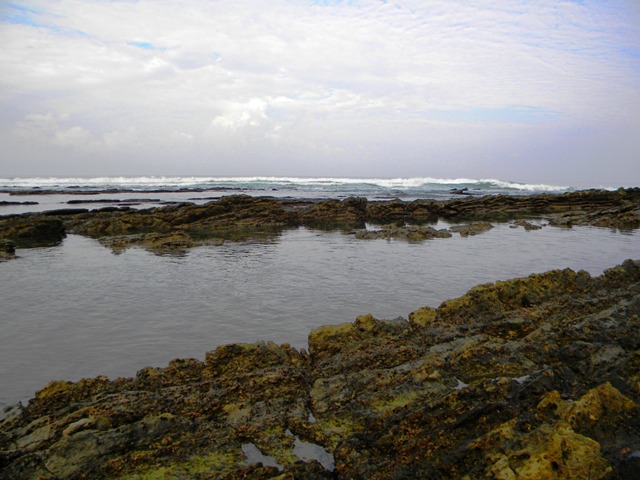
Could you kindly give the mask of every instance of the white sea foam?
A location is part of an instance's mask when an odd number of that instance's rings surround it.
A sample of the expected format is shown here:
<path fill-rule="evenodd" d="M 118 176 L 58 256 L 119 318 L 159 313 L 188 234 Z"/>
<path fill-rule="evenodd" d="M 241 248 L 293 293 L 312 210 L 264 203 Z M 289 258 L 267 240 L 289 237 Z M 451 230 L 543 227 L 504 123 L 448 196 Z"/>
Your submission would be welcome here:
<path fill-rule="evenodd" d="M 360 178 L 251 176 L 246 177 L 154 176 L 128 177 L 120 176 L 118 177 L 64 177 L 0 178 L 0 188 L 66 188 L 75 187 L 98 188 L 139 188 L 143 189 L 154 188 L 225 186 L 251 187 L 253 185 L 307 188 L 339 189 L 346 190 L 354 187 L 408 190 L 431 188 L 438 190 L 460 186 L 478 190 L 510 190 L 530 192 L 556 192 L 572 190 L 569 186 L 541 184 L 530 184 L 492 179 L 414 177 L 406 178 Z"/>
<path fill-rule="evenodd" d="M 504 181 L 493 179 L 490 180 L 480 180 L 480 182 L 492 183 L 498 187 L 507 189 L 511 189 L 531 191 L 551 191 L 549 192 L 558 191 L 566 191 L 572 188 L 568 186 L 562 186 L 542 184 L 524 184 L 513 182 Z"/>

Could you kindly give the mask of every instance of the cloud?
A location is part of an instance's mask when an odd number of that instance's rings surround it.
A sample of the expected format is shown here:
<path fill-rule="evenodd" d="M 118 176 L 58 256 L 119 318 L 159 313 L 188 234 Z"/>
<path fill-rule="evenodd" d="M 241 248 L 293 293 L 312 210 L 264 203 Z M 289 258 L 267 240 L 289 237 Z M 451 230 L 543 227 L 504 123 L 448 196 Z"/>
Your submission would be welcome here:
<path fill-rule="evenodd" d="M 81 126 L 69 126 L 69 115 L 57 115 L 50 112 L 45 114 L 29 114 L 21 121 L 17 122 L 12 134 L 16 137 L 31 141 L 48 142 L 61 147 L 70 147 L 77 150 L 86 152 L 127 148 L 135 144 L 137 135 L 136 129 L 132 127 L 124 131 L 113 131 L 98 135 Z"/>
<path fill-rule="evenodd" d="M 462 160 L 460 140 L 478 148 L 477 158 L 498 157 L 507 144 L 526 157 L 532 135 L 587 127 L 604 131 L 636 121 L 640 107 L 640 9 L 635 1 L 583 3 L 564 0 L 455 2 L 436 0 L 321 2 L 297 0 L 274 0 L 267 9 L 254 0 L 214 2 L 200 0 L 132 1 L 25 0 L 0 6 L 0 112 L 0 133 L 11 131 L 18 140 L 37 137 L 59 149 L 108 155 L 113 149 L 137 159 L 143 144 L 150 155 L 167 150 L 187 158 L 181 166 L 203 167 L 194 157 L 223 153 L 250 172 L 250 157 L 257 152 L 274 160 L 255 167 L 318 171 L 329 164 L 335 170 L 371 171 L 371 159 L 376 159 L 376 174 L 396 175 L 394 168 L 418 169 L 422 151 L 451 161 L 430 159 L 430 165 L 448 164 L 451 170 L 475 167 L 470 161 Z M 389 152 L 402 152 L 403 158 L 384 163 Z M 478 162 L 477 169 L 500 167 L 499 163 Z M 450 171 L 447 176 L 469 176 L 465 171 Z M 299 160 L 314 157 L 315 165 Z"/>
<path fill-rule="evenodd" d="M 243 104 L 234 104 L 230 105 L 225 113 L 216 116 L 211 123 L 212 127 L 221 127 L 235 131 L 242 128 L 251 127 L 257 127 L 269 120 L 265 113 L 267 106 L 266 102 L 257 98 L 253 98 Z"/>
<path fill-rule="evenodd" d="M 97 140 L 89 131 L 79 126 L 75 126 L 68 129 L 57 131 L 54 136 L 54 143 L 61 146 L 71 146 L 83 150 L 92 150 L 98 148 Z"/>
<path fill-rule="evenodd" d="M 16 122 L 13 133 L 18 137 L 28 140 L 40 137 L 49 137 L 53 131 L 57 128 L 60 123 L 69 117 L 66 115 L 57 115 L 51 112 L 46 113 L 47 114 L 34 113 L 26 115 L 23 120 Z"/>

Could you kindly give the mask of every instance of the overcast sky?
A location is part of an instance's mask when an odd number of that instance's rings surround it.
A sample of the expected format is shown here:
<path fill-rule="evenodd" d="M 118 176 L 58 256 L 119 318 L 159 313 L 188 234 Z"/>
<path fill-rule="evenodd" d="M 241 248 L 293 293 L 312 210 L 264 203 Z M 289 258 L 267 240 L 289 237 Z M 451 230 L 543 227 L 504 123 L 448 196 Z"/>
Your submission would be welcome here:
<path fill-rule="evenodd" d="M 399 1 L 209 0 L 18 0 L 0 2 L 0 176 L 199 175 L 349 176 L 354 177 L 469 177 L 579 185 L 640 185 L 640 1 L 636 0 L 445 0 Z"/>

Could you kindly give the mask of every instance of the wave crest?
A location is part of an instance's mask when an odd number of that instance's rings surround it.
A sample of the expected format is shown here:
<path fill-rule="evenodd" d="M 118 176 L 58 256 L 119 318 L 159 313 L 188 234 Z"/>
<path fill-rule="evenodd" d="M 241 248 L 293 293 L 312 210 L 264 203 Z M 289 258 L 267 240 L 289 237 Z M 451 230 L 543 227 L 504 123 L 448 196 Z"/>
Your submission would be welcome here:
<path fill-rule="evenodd" d="M 204 190 L 229 189 L 243 192 L 282 191 L 292 191 L 295 196 L 311 195 L 324 197 L 339 196 L 363 196 L 381 198 L 438 198 L 451 195 L 453 190 L 465 190 L 478 195 L 519 195 L 552 192 L 557 193 L 575 190 L 571 187 L 556 185 L 522 183 L 492 179 L 416 177 L 378 178 L 249 176 L 225 177 L 201 176 L 141 176 L 133 177 L 117 176 L 103 177 L 64 177 L 0 178 L 0 189 L 11 191 L 25 191 L 35 189 L 51 190 L 69 193 L 80 190 L 98 191 L 115 190 L 149 191 Z"/>

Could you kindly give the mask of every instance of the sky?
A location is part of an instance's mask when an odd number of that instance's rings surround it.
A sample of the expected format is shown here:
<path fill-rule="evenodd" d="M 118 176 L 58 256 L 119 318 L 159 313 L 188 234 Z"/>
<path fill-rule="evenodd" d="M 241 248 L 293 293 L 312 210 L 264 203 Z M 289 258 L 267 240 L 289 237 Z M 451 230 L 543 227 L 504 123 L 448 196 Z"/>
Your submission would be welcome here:
<path fill-rule="evenodd" d="M 640 186 L 640 0 L 400 0 L 396 1 L 332 0 L 28 0 L 0 1 L 0 177 L 146 175 L 496 178 L 506 180 L 580 186 Z"/>

